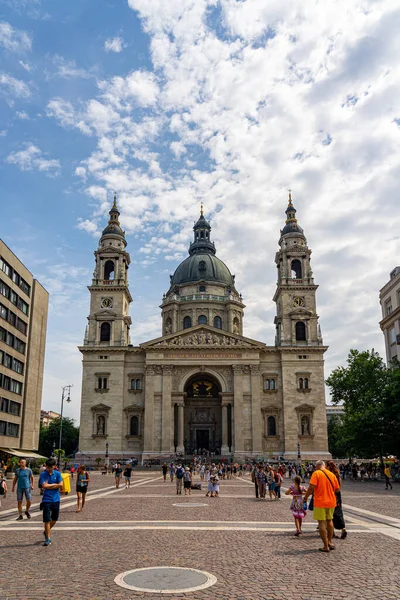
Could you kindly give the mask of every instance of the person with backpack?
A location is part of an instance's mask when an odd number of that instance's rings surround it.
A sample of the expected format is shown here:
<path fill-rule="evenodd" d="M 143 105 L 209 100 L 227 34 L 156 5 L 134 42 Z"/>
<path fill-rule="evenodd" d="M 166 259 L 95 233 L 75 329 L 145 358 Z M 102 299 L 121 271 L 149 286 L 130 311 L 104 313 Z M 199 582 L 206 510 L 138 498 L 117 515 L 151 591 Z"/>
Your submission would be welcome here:
<path fill-rule="evenodd" d="M 282 499 L 281 498 L 281 484 L 283 483 L 283 479 L 282 475 L 279 471 L 279 470 L 275 472 L 275 492 L 278 500 Z"/>
<path fill-rule="evenodd" d="M 0 472 L 0 508 L 1 506 L 1 500 L 3 497 L 4 499 L 6 495 L 8 490 L 5 478 L 3 472 Z"/>
<path fill-rule="evenodd" d="M 51 544 L 50 533 L 59 518 L 60 506 L 60 491 L 63 486 L 63 483 L 61 473 L 55 469 L 56 461 L 53 457 L 46 460 L 46 469 L 40 476 L 39 482 L 44 492 L 40 508 L 43 512 L 44 533 L 45 539 L 44 546 L 48 546 Z"/>
<path fill-rule="evenodd" d="M 77 500 L 77 514 L 83 510 L 85 503 L 86 494 L 88 489 L 88 485 L 90 481 L 90 477 L 84 465 L 80 465 L 77 472 L 77 482 L 76 486 Z"/>
<path fill-rule="evenodd" d="M 17 485 L 17 502 L 19 515 L 17 521 L 23 521 L 23 510 L 22 506 L 24 495 L 26 500 L 26 505 L 25 514 L 28 519 L 32 518 L 29 511 L 31 504 L 32 491 L 34 488 L 34 482 L 32 470 L 26 466 L 26 459 L 21 458 L 19 462 L 20 467 L 16 469 L 12 487 L 12 493 Z"/>
<path fill-rule="evenodd" d="M 185 492 L 185 496 L 190 495 L 191 495 L 192 474 L 189 467 L 186 467 L 184 471 L 183 478 L 183 483 Z"/>
<path fill-rule="evenodd" d="M 177 468 L 175 473 L 176 481 L 176 493 L 181 495 L 182 493 L 182 485 L 184 472 L 183 468 L 181 464 L 179 464 Z"/>

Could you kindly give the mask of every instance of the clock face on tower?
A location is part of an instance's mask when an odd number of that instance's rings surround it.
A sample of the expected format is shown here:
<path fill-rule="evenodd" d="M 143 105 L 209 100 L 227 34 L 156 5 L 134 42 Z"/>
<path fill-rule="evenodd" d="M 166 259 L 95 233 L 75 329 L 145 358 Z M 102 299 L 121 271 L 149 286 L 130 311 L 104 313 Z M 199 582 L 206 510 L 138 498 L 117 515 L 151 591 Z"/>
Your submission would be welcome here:
<path fill-rule="evenodd" d="M 113 306 L 113 299 L 109 297 L 107 297 L 102 299 L 101 304 L 102 308 L 112 308 Z"/>
<path fill-rule="evenodd" d="M 303 297 L 294 297 L 293 302 L 293 306 L 296 307 L 304 307 L 305 305 L 305 301 Z"/>

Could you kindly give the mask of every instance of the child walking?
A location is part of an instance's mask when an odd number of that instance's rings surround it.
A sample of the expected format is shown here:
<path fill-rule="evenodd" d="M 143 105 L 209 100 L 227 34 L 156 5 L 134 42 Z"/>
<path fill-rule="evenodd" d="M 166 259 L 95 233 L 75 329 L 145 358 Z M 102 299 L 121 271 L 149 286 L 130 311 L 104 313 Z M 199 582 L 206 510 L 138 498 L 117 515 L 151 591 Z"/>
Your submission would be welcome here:
<path fill-rule="evenodd" d="M 306 506 L 303 502 L 303 496 L 305 492 L 305 487 L 301 485 L 301 480 L 300 476 L 296 475 L 294 479 L 293 483 L 285 493 L 285 495 L 292 495 L 292 501 L 290 507 L 295 521 L 296 531 L 295 536 L 299 536 L 302 532 L 301 530 L 302 526 L 302 522 L 306 515 L 307 510 Z"/>

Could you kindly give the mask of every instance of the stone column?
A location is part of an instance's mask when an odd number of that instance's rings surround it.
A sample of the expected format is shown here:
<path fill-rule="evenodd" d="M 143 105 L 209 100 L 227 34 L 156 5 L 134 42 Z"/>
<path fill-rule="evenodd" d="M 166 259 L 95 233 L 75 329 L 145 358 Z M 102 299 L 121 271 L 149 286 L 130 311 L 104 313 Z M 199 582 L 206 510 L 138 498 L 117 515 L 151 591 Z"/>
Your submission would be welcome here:
<path fill-rule="evenodd" d="M 221 452 L 224 456 L 225 455 L 229 454 L 228 439 L 228 405 L 226 404 L 222 404 L 222 445 Z"/>
<path fill-rule="evenodd" d="M 234 377 L 234 426 L 235 438 L 234 451 L 235 455 L 239 454 L 244 452 L 244 445 L 243 430 L 244 426 L 243 411 L 243 383 L 242 379 L 243 375 L 242 365 L 233 365 Z"/>
<path fill-rule="evenodd" d="M 253 454 L 260 455 L 262 454 L 262 419 L 261 410 L 260 387 L 261 386 L 260 379 L 260 365 L 250 365 L 251 377 L 251 384 L 252 406 L 252 450 Z"/>
<path fill-rule="evenodd" d="M 144 442 L 143 453 L 150 453 L 154 452 L 154 443 L 153 439 L 154 425 L 154 399 L 155 377 L 155 368 L 152 366 L 145 366 L 145 390 L 144 423 Z"/>
<path fill-rule="evenodd" d="M 162 380 L 162 442 L 161 447 L 163 452 L 170 454 L 172 450 L 171 447 L 171 427 L 173 427 L 173 420 L 171 419 L 172 411 L 172 378 L 173 366 L 167 365 L 162 365 L 162 371 L 163 375 Z"/>
<path fill-rule="evenodd" d="M 178 407 L 178 439 L 177 452 L 185 453 L 184 452 L 184 404 L 179 402 Z"/>

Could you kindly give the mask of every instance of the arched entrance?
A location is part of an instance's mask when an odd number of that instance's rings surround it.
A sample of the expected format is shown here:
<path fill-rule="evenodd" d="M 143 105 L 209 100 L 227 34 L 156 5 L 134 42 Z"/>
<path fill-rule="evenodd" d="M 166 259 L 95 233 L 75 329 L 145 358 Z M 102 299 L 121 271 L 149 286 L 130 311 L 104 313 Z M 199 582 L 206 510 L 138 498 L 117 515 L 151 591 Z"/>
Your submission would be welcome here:
<path fill-rule="evenodd" d="M 222 420 L 221 389 L 219 383 L 215 378 L 207 374 L 201 373 L 195 375 L 189 379 L 185 386 L 184 431 L 184 438 L 185 454 L 199 453 L 206 451 L 214 453 L 218 455 L 221 453 L 222 435 Z"/>

